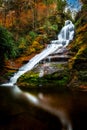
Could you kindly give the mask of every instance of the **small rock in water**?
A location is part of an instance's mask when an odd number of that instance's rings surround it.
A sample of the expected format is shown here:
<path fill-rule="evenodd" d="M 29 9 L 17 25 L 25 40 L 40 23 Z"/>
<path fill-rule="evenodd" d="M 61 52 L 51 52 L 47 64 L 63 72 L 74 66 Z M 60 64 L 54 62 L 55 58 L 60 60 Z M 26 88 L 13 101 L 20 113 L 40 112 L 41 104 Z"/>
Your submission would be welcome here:
<path fill-rule="evenodd" d="M 42 87 L 42 84 L 39 84 L 39 87 Z"/>
<path fill-rule="evenodd" d="M 45 70 L 41 69 L 39 75 L 40 78 L 44 76 L 44 71 Z"/>

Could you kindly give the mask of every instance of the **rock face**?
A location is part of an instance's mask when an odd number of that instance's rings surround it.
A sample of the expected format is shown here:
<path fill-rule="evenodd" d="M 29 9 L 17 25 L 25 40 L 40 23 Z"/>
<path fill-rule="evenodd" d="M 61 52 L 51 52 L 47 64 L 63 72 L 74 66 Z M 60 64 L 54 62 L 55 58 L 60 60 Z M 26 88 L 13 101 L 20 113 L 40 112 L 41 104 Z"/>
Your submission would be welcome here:
<path fill-rule="evenodd" d="M 63 55 L 57 55 L 49 56 L 43 60 L 47 61 L 45 62 L 67 62 L 68 61 L 70 57 L 69 56 L 64 54 L 65 55 L 61 54 Z"/>
<path fill-rule="evenodd" d="M 72 58 L 70 58 L 69 62 L 69 66 L 72 72 L 72 80 L 70 86 L 73 86 L 74 88 L 78 86 L 79 87 L 86 86 L 84 87 L 83 88 L 84 88 L 86 92 L 87 88 L 86 85 L 87 87 L 87 1 L 85 0 L 80 0 L 83 2 L 82 9 L 77 15 L 75 22 L 76 28 L 76 32 L 75 37 L 73 41 L 70 45 L 70 49 L 73 55 Z"/>

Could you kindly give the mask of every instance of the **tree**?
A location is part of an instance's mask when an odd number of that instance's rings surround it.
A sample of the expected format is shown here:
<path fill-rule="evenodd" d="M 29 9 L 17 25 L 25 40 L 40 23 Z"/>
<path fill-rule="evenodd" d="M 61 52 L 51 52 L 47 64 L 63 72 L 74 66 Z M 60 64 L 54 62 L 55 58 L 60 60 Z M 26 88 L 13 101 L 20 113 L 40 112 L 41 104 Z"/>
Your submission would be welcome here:
<path fill-rule="evenodd" d="M 13 36 L 12 35 L 6 28 L 2 27 L 0 27 L 0 66 L 3 67 L 5 59 L 8 58 L 8 59 L 11 58 L 15 57 L 17 53 L 16 46 L 14 42 Z"/>
<path fill-rule="evenodd" d="M 66 0 L 55 0 L 55 1 L 57 5 L 57 10 L 60 14 L 64 9 L 66 4 Z"/>
<path fill-rule="evenodd" d="M 47 7 L 47 17 L 49 14 L 50 9 L 49 8 L 50 4 L 52 4 L 56 1 L 54 0 L 44 0 L 44 2 Z"/>
<path fill-rule="evenodd" d="M 31 10 L 32 14 L 32 25 L 34 30 L 36 30 L 37 24 L 37 0 L 33 0 L 32 2 L 32 0 L 28 0 L 28 4 Z"/>

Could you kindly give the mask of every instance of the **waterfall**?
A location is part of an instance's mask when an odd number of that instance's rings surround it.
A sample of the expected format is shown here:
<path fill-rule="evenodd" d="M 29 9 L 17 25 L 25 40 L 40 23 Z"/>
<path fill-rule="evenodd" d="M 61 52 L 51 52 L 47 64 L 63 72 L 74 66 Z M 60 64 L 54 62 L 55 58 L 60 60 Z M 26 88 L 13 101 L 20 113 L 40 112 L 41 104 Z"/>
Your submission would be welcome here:
<path fill-rule="evenodd" d="M 10 79 L 9 83 L 3 84 L 1 85 L 6 86 L 10 86 L 8 85 L 12 86 L 16 83 L 18 78 L 22 75 L 28 71 L 32 70 L 36 64 L 40 62 L 41 60 L 45 58 L 49 55 L 55 53 L 61 52 L 63 48 L 64 49 L 69 43 L 69 42 L 73 40 L 74 34 L 74 27 L 73 23 L 69 20 L 66 20 L 65 23 L 64 27 L 63 27 L 58 35 L 58 40 L 52 40 L 51 43 L 52 44 L 50 44 L 40 53 L 35 56 L 30 60 L 29 61 L 29 62 L 20 68 L 19 68 L 18 72 L 15 73 Z"/>

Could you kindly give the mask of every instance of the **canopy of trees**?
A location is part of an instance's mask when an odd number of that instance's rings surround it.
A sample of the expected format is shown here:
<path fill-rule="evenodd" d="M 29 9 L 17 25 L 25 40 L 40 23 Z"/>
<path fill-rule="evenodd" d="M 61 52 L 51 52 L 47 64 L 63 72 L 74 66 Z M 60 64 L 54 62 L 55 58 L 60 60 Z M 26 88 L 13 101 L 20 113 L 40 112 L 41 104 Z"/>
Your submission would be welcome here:
<path fill-rule="evenodd" d="M 59 24 L 61 20 L 60 15 L 59 16 L 59 18 L 55 16 L 57 15 L 61 13 L 65 5 L 66 1 L 58 0 L 17 0 L 0 0 L 0 26 L 1 24 L 0 31 L 0 53 L 1 57 L 0 64 L 3 63 L 4 63 L 5 59 L 10 58 L 12 58 L 16 56 L 16 52 L 18 51 L 19 53 L 17 54 L 21 54 L 25 52 L 25 51 L 29 53 L 27 54 L 30 54 L 41 49 L 42 48 L 41 45 L 46 42 L 46 43 L 49 42 L 49 38 L 52 36 L 54 36 L 56 31 L 61 28 Z M 13 33 L 13 37 L 12 35 Z M 13 38 L 14 36 L 14 40 Z M 37 44 L 37 48 L 36 46 Z"/>

